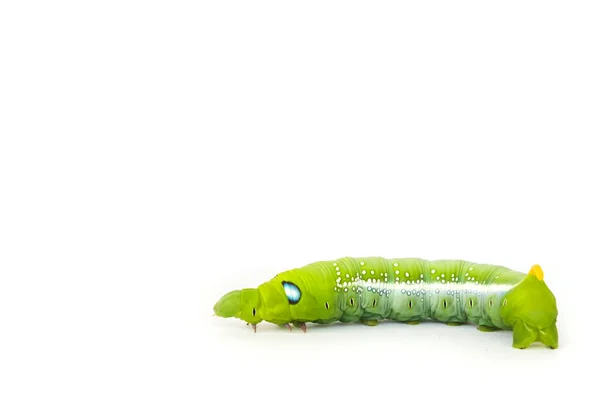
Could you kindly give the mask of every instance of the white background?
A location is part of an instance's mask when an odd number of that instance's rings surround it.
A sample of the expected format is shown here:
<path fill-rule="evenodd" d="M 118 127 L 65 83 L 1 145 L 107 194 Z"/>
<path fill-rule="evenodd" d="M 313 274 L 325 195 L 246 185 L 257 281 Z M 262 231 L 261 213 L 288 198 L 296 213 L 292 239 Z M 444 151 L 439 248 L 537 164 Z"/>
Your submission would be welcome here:
<path fill-rule="evenodd" d="M 534 398 L 597 392 L 597 297 L 599 225 L 598 145 L 600 98 L 600 14 L 597 2 L 380 2 L 120 1 L 1 2 L 0 22 L 0 399 L 211 399 L 216 398 L 331 399 L 343 396 Z M 449 327 L 442 324 L 310 327 L 307 335 L 260 323 L 256 335 L 242 321 L 212 318 L 212 305 L 228 290 L 256 286 L 283 270 L 342 256 L 449 258 L 504 265 L 525 272 L 535 263 L 541 264 L 559 305 L 560 349 L 512 349 L 510 332 L 480 333 L 473 326 Z"/>

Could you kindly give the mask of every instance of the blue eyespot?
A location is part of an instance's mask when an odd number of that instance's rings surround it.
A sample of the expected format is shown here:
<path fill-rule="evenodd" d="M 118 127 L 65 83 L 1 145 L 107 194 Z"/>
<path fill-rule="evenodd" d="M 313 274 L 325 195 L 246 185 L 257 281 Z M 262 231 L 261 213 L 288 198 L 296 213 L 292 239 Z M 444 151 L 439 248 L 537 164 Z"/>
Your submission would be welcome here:
<path fill-rule="evenodd" d="M 283 281 L 282 283 L 284 290 L 285 293 L 290 304 L 295 304 L 299 302 L 301 297 L 301 292 L 299 288 L 294 284 L 290 282 Z"/>

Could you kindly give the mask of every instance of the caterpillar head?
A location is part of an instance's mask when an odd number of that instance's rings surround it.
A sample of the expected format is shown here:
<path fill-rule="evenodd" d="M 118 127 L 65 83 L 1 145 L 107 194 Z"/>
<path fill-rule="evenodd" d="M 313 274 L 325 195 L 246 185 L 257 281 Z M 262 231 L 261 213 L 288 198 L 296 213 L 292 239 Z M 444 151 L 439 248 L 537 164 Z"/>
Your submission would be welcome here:
<path fill-rule="evenodd" d="M 297 285 L 287 281 L 282 277 L 290 274 L 284 273 L 269 281 L 260 285 L 258 289 L 245 289 L 232 291 L 226 294 L 217 302 L 213 308 L 215 315 L 226 318 L 235 317 L 253 325 L 253 327 L 256 331 L 256 325 L 264 320 L 276 324 L 286 324 L 293 321 L 290 306 L 298 303 L 302 297 L 302 293 Z"/>
<path fill-rule="evenodd" d="M 514 333 L 513 340 L 513 347 L 524 348 L 535 342 L 540 342 L 552 348 L 558 347 L 558 335 L 556 325 L 558 312 L 555 298 L 543 279 L 543 271 L 539 265 L 534 265 L 524 280 L 504 296 L 500 314 L 505 324 L 513 328 Z"/>
<path fill-rule="evenodd" d="M 226 318 L 234 317 L 245 321 L 251 324 L 255 325 L 262 321 L 260 313 L 260 297 L 257 289 L 244 289 L 232 291 L 226 294 L 217 302 L 213 308 L 215 315 Z"/>

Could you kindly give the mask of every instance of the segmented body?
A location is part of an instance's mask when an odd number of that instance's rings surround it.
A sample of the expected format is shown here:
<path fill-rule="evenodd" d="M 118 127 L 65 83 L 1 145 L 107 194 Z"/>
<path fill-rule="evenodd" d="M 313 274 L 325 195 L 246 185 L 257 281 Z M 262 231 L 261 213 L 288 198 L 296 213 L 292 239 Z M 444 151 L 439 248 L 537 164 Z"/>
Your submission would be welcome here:
<path fill-rule="evenodd" d="M 527 275 L 501 266 L 474 263 L 458 260 L 430 261 L 414 258 L 387 259 L 375 257 L 363 258 L 344 258 L 336 260 L 317 262 L 304 267 L 284 272 L 265 284 L 275 285 L 287 284 L 286 293 L 291 293 L 290 310 L 293 320 L 303 322 L 328 323 L 335 322 L 374 321 L 386 319 L 407 322 L 431 319 L 448 323 L 470 323 L 503 329 L 510 329 L 503 322 L 500 315 L 504 294 L 524 279 Z M 313 310 L 294 306 L 302 303 L 302 297 L 309 297 Z M 263 312 L 268 320 L 268 304 Z"/>

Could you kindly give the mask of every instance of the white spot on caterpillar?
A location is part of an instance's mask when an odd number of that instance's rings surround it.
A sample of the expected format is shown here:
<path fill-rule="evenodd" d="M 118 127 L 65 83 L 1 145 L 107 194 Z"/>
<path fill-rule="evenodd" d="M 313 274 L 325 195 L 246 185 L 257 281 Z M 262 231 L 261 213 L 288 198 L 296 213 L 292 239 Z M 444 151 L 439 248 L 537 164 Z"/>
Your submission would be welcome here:
<path fill-rule="evenodd" d="M 397 277 L 395 279 L 396 281 L 400 281 L 398 280 L 401 278 Z"/>
<path fill-rule="evenodd" d="M 405 274 L 406 277 L 409 277 L 409 273 L 407 271 Z"/>
<path fill-rule="evenodd" d="M 439 275 L 437 278 L 436 276 L 436 280 L 440 280 L 440 279 Z"/>
<path fill-rule="evenodd" d="M 344 288 L 344 292 L 347 292 L 348 290 L 348 288 Z"/>
<path fill-rule="evenodd" d="M 470 267 L 469 270 L 473 270 L 473 267 Z"/>
<path fill-rule="evenodd" d="M 399 270 L 396 270 L 395 273 L 396 275 L 399 274 Z"/>
<path fill-rule="evenodd" d="M 438 289 L 436 289 L 435 292 L 438 293 L 441 291 Z"/>
<path fill-rule="evenodd" d="M 401 292 L 402 293 L 404 294 L 406 291 L 405 289 L 402 289 Z"/>
<path fill-rule="evenodd" d="M 420 278 L 424 278 L 424 275 L 422 274 L 420 274 Z"/>
<path fill-rule="evenodd" d="M 383 274 L 385 275 L 384 276 L 388 277 L 386 276 L 388 276 L 387 272 Z"/>
<path fill-rule="evenodd" d="M 380 274 L 380 276 L 383 276 L 384 275 L 382 271 Z"/>
<path fill-rule="evenodd" d="M 365 264 L 362 260 L 360 263 L 361 267 L 362 266 Z"/>
<path fill-rule="evenodd" d="M 362 270 L 362 273 L 363 275 L 366 274 L 366 270 Z"/>
<path fill-rule="evenodd" d="M 453 277 L 456 275 L 454 273 L 450 275 Z"/>
<path fill-rule="evenodd" d="M 344 287 L 347 286 L 347 282 L 343 282 L 343 285 Z"/>
<path fill-rule="evenodd" d="M 367 281 L 369 283 L 373 282 L 372 281 L 371 278 L 368 278 Z"/>
<path fill-rule="evenodd" d="M 375 271 L 373 270 L 371 270 L 371 274 L 374 275 L 375 273 Z"/>
<path fill-rule="evenodd" d="M 435 269 L 432 269 L 431 272 L 433 275 L 435 273 Z"/>
<path fill-rule="evenodd" d="M 335 268 L 337 272 L 338 271 L 341 269 L 338 267 Z"/>
<path fill-rule="evenodd" d="M 420 301 L 424 301 L 424 297 L 423 299 L 421 296 Z"/>
<path fill-rule="evenodd" d="M 469 276 L 469 275 L 468 271 L 466 274 L 465 272 L 465 276 Z"/>
<path fill-rule="evenodd" d="M 494 279 L 500 278 L 499 277 L 499 275 L 497 275 Z"/>
<path fill-rule="evenodd" d="M 336 280 L 336 282 L 340 282 L 341 281 L 341 277 L 338 277 Z"/>
<path fill-rule="evenodd" d="M 446 282 L 445 279 L 442 279 L 441 282 L 444 283 Z"/>
<path fill-rule="evenodd" d="M 337 263 L 335 262 L 332 264 L 335 266 L 337 266 Z"/>
<path fill-rule="evenodd" d="M 350 277 L 349 274 L 344 275 L 347 277 L 345 278 L 349 278 Z"/>
<path fill-rule="evenodd" d="M 441 276 L 443 279 L 445 276 L 445 274 L 442 273 Z"/>
<path fill-rule="evenodd" d="M 396 267 L 398 266 L 398 263 L 393 263 L 393 266 Z"/>

